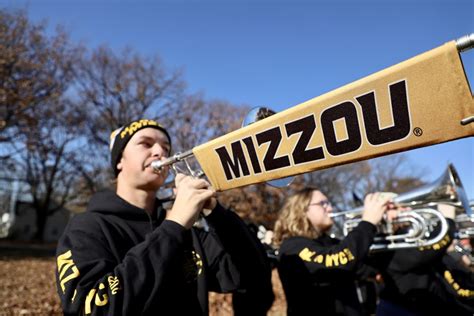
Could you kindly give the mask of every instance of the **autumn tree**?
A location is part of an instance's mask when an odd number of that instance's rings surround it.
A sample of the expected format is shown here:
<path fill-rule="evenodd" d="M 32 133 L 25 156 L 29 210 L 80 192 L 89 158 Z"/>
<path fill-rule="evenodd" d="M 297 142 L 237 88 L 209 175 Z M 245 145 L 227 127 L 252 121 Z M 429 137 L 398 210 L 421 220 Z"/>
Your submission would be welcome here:
<path fill-rule="evenodd" d="M 70 78 L 72 61 L 70 57 L 71 53 L 66 34 L 60 31 L 50 37 L 45 36 L 45 23 L 33 24 L 28 20 L 25 10 L 12 12 L 0 9 L 0 144 L 4 145 L 0 153 L 0 157 L 4 159 L 25 148 L 20 146 L 14 146 L 15 142 L 24 136 L 24 131 L 38 125 L 38 111 L 52 100 L 57 100 L 68 87 L 67 83 Z"/>
<path fill-rule="evenodd" d="M 361 193 L 376 192 L 374 191 L 393 192 L 399 194 L 410 191 L 426 183 L 424 180 L 428 173 L 428 169 L 418 166 L 414 166 L 412 162 L 409 161 L 405 153 L 396 154 L 372 159 L 364 176 L 362 176 L 356 184 L 354 189 Z"/>
<path fill-rule="evenodd" d="M 92 192 L 107 185 L 111 175 L 109 161 L 109 137 L 111 132 L 130 121 L 141 118 L 148 118 L 155 119 L 166 126 L 174 120 L 171 114 L 173 109 L 180 106 L 185 86 L 179 71 L 170 71 L 166 69 L 158 56 L 149 58 L 141 56 L 130 49 L 125 49 L 118 55 L 108 47 L 102 46 L 85 54 L 77 66 L 75 87 L 78 98 L 75 102 L 87 119 L 83 131 L 83 137 L 87 142 L 87 154 L 83 156 L 82 163 L 79 167 L 86 180 L 85 184 Z"/>
<path fill-rule="evenodd" d="M 46 35 L 44 23 L 32 24 L 23 11 L 17 12 L 0 11 L 0 154 L 2 161 L 0 169 L 2 179 L 17 179 L 26 184 L 38 219 L 38 237 L 41 236 L 47 216 L 64 206 L 82 208 L 93 192 L 110 184 L 111 175 L 109 145 L 109 136 L 111 131 L 134 119 L 143 118 L 156 119 L 170 131 L 174 152 L 187 150 L 239 128 L 249 106 L 235 105 L 219 100 L 206 100 L 202 94 L 187 94 L 181 72 L 167 69 L 158 56 L 144 57 L 128 48 L 117 54 L 105 45 L 91 50 L 70 43 L 66 34 L 60 31 L 50 37 Z M 219 199 L 226 205 L 236 210 L 244 219 L 271 227 L 285 197 L 305 185 L 316 185 L 342 208 L 352 207 L 352 191 L 364 194 L 373 190 L 404 191 L 420 183 L 423 173 L 404 168 L 407 164 L 404 156 L 392 156 L 383 160 L 365 161 L 300 175 L 290 187 L 281 189 L 262 184 L 253 185 L 219 193 Z"/>
<path fill-rule="evenodd" d="M 80 55 L 81 48 L 70 43 L 66 34 L 59 30 L 52 36 L 46 34 L 45 23 L 34 24 L 29 21 L 24 11 L 12 12 L 0 10 L 0 102 L 1 106 L 0 133 L 1 152 L 3 161 L 1 172 L 3 178 L 8 178 L 26 185 L 26 190 L 31 198 L 33 207 L 36 212 L 37 224 L 37 238 L 41 239 L 47 216 L 61 208 L 74 198 L 74 193 L 70 190 L 78 178 L 70 163 L 76 159 L 75 153 L 76 137 L 79 127 L 84 119 L 69 100 L 68 95 L 74 75 L 74 65 Z"/>
<path fill-rule="evenodd" d="M 82 192 L 78 191 L 82 177 L 76 170 L 75 165 L 79 164 L 77 152 L 80 145 L 78 140 L 83 124 L 79 123 L 84 120 L 74 109 L 63 105 L 63 103 L 57 104 L 48 104 L 48 110 L 54 111 L 54 115 L 44 115 L 39 118 L 37 127 L 33 126 L 27 133 L 26 150 L 17 155 L 17 174 L 22 175 L 27 183 L 32 200 L 32 205 L 36 213 L 37 239 L 41 239 L 48 216 L 72 203 Z"/>

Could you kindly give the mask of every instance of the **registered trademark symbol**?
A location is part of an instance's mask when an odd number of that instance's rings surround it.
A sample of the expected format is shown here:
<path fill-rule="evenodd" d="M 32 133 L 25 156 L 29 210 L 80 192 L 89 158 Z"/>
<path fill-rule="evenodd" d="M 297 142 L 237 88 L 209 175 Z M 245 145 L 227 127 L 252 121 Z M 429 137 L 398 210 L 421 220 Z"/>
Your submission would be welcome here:
<path fill-rule="evenodd" d="M 413 133 L 414 135 L 419 137 L 420 136 L 423 134 L 423 130 L 421 128 L 417 127 L 415 129 L 414 127 Z"/>

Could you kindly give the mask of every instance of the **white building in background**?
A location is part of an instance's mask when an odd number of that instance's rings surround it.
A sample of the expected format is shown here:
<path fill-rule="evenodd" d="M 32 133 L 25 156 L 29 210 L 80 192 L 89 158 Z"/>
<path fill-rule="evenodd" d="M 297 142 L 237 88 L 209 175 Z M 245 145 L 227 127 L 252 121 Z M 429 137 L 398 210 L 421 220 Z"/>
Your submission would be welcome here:
<path fill-rule="evenodd" d="M 37 215 L 28 194 L 19 194 L 19 186 L 18 182 L 8 183 L 5 181 L 1 181 L 2 187 L 2 201 L 0 205 L 0 239 L 4 239 L 24 241 L 30 241 L 35 237 L 37 230 Z M 54 242 L 59 239 L 66 226 L 72 214 L 67 209 L 62 208 L 47 217 L 42 238 L 43 242 Z"/>
<path fill-rule="evenodd" d="M 17 201 L 14 220 L 9 230 L 7 238 L 10 239 L 28 241 L 33 239 L 37 231 L 36 221 L 37 219 L 37 215 L 31 203 L 29 202 L 25 202 Z M 63 208 L 48 216 L 46 222 L 42 240 L 45 242 L 54 242 L 58 240 L 65 228 L 70 217 L 70 212 L 66 209 Z"/>

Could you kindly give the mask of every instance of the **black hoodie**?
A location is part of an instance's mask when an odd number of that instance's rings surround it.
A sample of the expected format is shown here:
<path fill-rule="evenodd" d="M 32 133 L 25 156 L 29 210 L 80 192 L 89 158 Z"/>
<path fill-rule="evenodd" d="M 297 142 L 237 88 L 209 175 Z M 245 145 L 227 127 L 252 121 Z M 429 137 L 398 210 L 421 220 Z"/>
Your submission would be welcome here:
<path fill-rule="evenodd" d="M 448 292 L 454 299 L 454 304 L 460 315 L 474 315 L 474 272 L 460 262 L 460 258 L 456 258 L 450 254 L 446 253 L 443 257 L 437 268 L 437 275 Z"/>
<path fill-rule="evenodd" d="M 164 220 L 165 213 L 157 200 L 157 211 L 153 216 L 123 200 L 113 192 L 103 192 L 95 195 L 90 201 L 87 212 L 75 216 L 69 223 L 58 244 L 56 277 L 58 291 L 65 314 L 122 315 L 208 315 L 208 291 L 229 292 L 237 290 L 253 292 L 257 288 L 270 282 L 270 276 L 262 272 L 266 269 L 264 259 L 250 234 L 245 229 L 245 225 L 236 214 L 222 208 L 219 204 L 206 219 L 210 227 L 209 231 L 195 228 L 188 230 L 173 221 Z M 272 305 L 268 299 L 258 307 L 263 310 Z"/>
<path fill-rule="evenodd" d="M 361 221 L 358 226 L 347 235 L 342 241 L 323 235 L 315 239 L 303 237 L 291 237 L 283 241 L 279 250 L 279 257 L 278 270 L 288 304 L 287 315 L 364 315 L 363 307 L 358 299 L 355 281 L 364 268 L 362 262 L 368 253 L 377 228 L 369 222 Z"/>
<path fill-rule="evenodd" d="M 455 222 L 451 219 L 447 219 L 448 225 L 448 233 L 437 243 L 428 247 L 401 249 L 378 253 L 370 257 L 369 263 L 379 270 L 384 280 L 384 285 L 380 294 L 380 298 L 388 303 L 402 308 L 414 315 L 473 315 L 463 305 L 453 293 L 449 293 L 448 288 L 442 279 L 441 274 L 452 272 L 451 268 L 445 268 L 444 259 L 447 255 L 446 250 L 451 243 L 455 232 Z M 438 233 L 437 229 L 434 234 Z M 378 312 L 383 315 L 382 311 Z"/>

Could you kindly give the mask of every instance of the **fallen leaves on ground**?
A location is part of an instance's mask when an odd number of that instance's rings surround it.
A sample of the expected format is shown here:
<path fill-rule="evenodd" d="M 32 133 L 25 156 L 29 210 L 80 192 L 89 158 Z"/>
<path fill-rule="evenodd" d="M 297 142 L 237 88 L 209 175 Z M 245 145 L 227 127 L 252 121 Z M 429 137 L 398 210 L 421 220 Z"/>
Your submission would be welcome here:
<path fill-rule="evenodd" d="M 0 257 L 0 316 L 19 315 L 62 315 L 59 299 L 56 289 L 54 272 L 55 266 L 55 262 L 54 258 L 26 258 Z M 232 310 L 231 295 L 225 294 L 210 293 L 210 316 L 222 316 L 233 315 Z M 274 303 L 268 315 L 273 316 L 286 315 L 286 304 L 279 279 L 275 269 L 273 272 L 273 285 L 276 298 Z"/>

